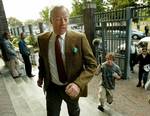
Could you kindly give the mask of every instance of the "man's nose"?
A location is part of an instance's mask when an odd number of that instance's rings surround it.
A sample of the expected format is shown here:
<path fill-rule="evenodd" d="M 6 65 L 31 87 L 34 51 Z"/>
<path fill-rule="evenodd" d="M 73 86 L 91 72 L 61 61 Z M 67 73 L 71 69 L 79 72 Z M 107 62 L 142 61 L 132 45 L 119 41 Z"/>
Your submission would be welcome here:
<path fill-rule="evenodd" d="M 61 20 L 62 24 L 63 24 L 67 23 L 65 19 L 63 18 L 61 18 Z"/>

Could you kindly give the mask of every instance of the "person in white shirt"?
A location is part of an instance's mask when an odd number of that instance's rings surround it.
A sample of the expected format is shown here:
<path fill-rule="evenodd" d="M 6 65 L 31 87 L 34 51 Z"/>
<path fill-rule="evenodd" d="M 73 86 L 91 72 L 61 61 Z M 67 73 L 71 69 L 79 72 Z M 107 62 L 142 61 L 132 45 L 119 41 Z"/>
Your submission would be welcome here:
<path fill-rule="evenodd" d="M 132 40 L 131 42 L 131 46 L 130 49 L 131 47 L 130 51 L 131 49 L 130 54 L 130 70 L 133 74 L 134 73 L 134 69 L 133 68 L 135 64 L 135 60 L 137 56 L 137 54 L 136 45 L 132 43 L 134 42 Z"/>

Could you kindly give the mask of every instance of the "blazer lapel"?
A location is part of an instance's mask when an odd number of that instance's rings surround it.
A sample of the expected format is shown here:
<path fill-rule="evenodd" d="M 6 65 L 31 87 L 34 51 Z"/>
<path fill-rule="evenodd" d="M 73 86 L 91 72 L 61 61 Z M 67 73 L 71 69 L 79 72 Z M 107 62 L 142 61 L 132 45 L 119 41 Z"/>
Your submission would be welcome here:
<path fill-rule="evenodd" d="M 47 33 L 45 36 L 44 38 L 43 36 L 43 43 L 44 51 L 43 52 L 46 56 L 45 57 L 48 62 L 48 56 L 49 42 L 50 38 L 52 34 L 52 31 L 51 33 Z"/>
<path fill-rule="evenodd" d="M 68 73 L 68 65 L 69 57 L 71 56 L 68 56 L 72 53 L 70 53 L 70 49 L 69 45 L 71 38 L 69 32 L 66 33 L 65 42 L 65 65 L 67 75 Z"/>

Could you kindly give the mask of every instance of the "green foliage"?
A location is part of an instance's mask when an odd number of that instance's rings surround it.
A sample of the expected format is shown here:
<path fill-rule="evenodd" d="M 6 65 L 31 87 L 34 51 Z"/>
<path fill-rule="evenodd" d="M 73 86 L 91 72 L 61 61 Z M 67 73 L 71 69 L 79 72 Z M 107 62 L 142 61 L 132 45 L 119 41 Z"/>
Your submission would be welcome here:
<path fill-rule="evenodd" d="M 44 23 L 49 24 L 50 12 L 50 8 L 49 7 L 45 7 L 40 13 L 40 15 L 42 19 L 42 20 Z"/>
<path fill-rule="evenodd" d="M 37 45 L 37 39 L 34 35 L 30 35 L 26 37 L 25 40 L 28 46 L 29 45 L 33 45 L 33 47 L 36 47 Z"/>
<path fill-rule="evenodd" d="M 26 37 L 25 40 L 25 41 L 27 45 L 30 45 L 36 48 L 37 46 L 37 39 L 34 35 L 30 35 Z M 18 47 L 18 44 L 20 40 L 20 39 L 19 35 L 18 37 L 12 36 L 11 39 L 12 44 L 16 47 Z"/>
<path fill-rule="evenodd" d="M 22 22 L 17 19 L 18 18 L 13 17 L 9 17 L 8 20 L 8 25 L 11 27 L 22 26 Z"/>
<path fill-rule="evenodd" d="M 12 36 L 11 39 L 12 44 L 16 47 L 18 47 L 19 38 L 14 36 Z"/>
<path fill-rule="evenodd" d="M 109 0 L 110 5 L 112 5 L 112 9 L 119 9 L 131 6 L 134 6 L 135 4 L 135 0 Z"/>
<path fill-rule="evenodd" d="M 80 0 L 73 0 L 72 6 L 73 5 L 71 14 L 70 15 L 71 17 L 79 15 L 82 15 L 83 14 L 82 10 L 83 12 L 83 0 L 78 1 Z"/>
<path fill-rule="evenodd" d="M 27 20 L 23 23 L 26 25 L 32 24 L 33 25 L 37 25 L 39 23 L 35 20 L 31 19 Z"/>
<path fill-rule="evenodd" d="M 96 12 L 101 12 L 107 10 L 107 6 L 106 8 L 103 2 L 103 0 L 94 0 L 94 1 L 96 5 Z M 106 3 L 106 5 L 107 5 L 107 4 Z"/>
<path fill-rule="evenodd" d="M 73 11 L 71 13 L 72 18 L 74 16 L 82 15 L 83 13 L 83 8 L 85 4 L 85 0 L 73 0 L 73 4 L 72 2 L 73 7 Z M 103 0 L 92 0 L 92 2 L 96 3 L 96 12 L 104 11 L 105 9 L 104 5 L 103 4 Z"/>

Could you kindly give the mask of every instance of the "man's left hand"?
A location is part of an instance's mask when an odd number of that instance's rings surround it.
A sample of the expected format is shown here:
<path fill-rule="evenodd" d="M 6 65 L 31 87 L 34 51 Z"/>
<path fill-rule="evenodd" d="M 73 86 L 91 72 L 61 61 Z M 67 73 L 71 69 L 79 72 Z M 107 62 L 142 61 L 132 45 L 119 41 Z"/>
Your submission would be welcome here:
<path fill-rule="evenodd" d="M 78 85 L 74 83 L 71 83 L 66 86 L 66 91 L 65 89 L 66 94 L 73 98 L 74 98 L 78 96 L 80 92 L 80 89 Z"/>

